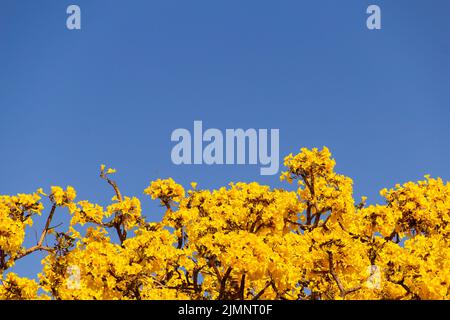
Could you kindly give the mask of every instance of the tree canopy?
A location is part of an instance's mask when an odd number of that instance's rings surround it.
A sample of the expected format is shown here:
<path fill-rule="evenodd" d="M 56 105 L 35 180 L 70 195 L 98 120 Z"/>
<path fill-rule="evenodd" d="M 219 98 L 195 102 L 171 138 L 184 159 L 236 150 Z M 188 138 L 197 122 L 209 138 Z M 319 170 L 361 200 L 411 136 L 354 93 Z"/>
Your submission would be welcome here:
<path fill-rule="evenodd" d="M 46 193 L 42 188 L 31 194 L 0 195 L 0 299 L 313 299 L 448 299 L 450 295 L 450 185 L 439 178 L 425 177 L 423 181 L 405 183 L 380 192 L 386 201 L 377 205 L 367 205 L 365 197 L 355 202 L 351 178 L 334 172 L 335 162 L 327 148 L 310 150 L 304 148 L 297 155 L 290 154 L 284 160 L 285 170 L 280 179 L 287 182 L 286 189 L 278 189 L 256 183 L 233 183 L 215 190 L 200 189 L 193 182 L 188 190 L 170 178 L 152 181 L 144 193 L 160 203 L 165 213 L 161 222 L 148 222 L 141 209 L 141 202 L 137 197 L 122 195 L 118 185 L 112 178 L 115 171 L 102 165 L 100 175 L 115 191 L 110 205 L 104 207 L 86 200 L 77 201 L 75 188 L 54 186 Z M 41 271 L 34 280 L 21 277 L 10 270 L 19 259 L 37 252 L 46 252 Z M 36 218 L 42 215 L 46 222 L 35 246 L 25 247 L 24 241 Z M 55 212 L 64 207 L 70 212 L 70 225 L 65 228 L 51 226 Z M 46 214 L 43 202 L 47 197 L 51 204 Z"/>

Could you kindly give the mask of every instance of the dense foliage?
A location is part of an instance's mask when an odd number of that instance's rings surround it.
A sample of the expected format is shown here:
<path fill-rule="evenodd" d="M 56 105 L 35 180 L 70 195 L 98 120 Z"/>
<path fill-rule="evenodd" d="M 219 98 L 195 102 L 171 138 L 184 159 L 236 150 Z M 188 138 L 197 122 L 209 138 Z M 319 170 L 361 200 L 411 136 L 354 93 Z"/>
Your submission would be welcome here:
<path fill-rule="evenodd" d="M 255 183 L 232 183 L 217 190 L 201 190 L 192 182 L 189 192 L 171 179 L 153 181 L 144 193 L 162 204 L 166 214 L 160 223 L 147 222 L 142 213 L 140 199 L 122 195 L 118 186 L 110 177 L 116 170 L 101 167 L 101 177 L 115 189 L 112 203 L 105 208 L 85 200 L 76 202 L 76 191 L 72 188 L 51 187 L 48 195 L 41 189 L 34 193 L 0 197 L 0 299 L 448 299 L 450 295 L 450 184 L 428 177 L 416 183 L 411 182 L 380 191 L 386 203 L 378 205 L 367 205 L 365 198 L 355 203 L 352 193 L 352 179 L 334 172 L 335 162 L 327 148 L 319 149 L 302 149 L 299 154 L 286 156 L 284 164 L 287 169 L 280 179 L 299 184 L 296 191 L 272 188 Z M 22 278 L 10 270 L 18 260 L 37 251 L 48 253 L 42 261 L 43 268 L 37 279 Z M 36 216 L 44 213 L 43 197 L 48 197 L 51 203 L 45 225 L 35 246 L 24 248 L 24 240 Z M 52 219 L 62 207 L 66 207 L 71 215 L 70 226 L 64 230 L 52 227 Z"/>

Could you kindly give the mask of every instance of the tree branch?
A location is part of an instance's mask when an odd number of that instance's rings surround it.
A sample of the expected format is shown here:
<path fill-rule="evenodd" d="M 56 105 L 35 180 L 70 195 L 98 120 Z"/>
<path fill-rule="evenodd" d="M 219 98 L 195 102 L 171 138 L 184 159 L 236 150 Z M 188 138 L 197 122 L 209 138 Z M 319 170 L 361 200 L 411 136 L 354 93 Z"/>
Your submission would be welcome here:
<path fill-rule="evenodd" d="M 345 299 L 346 295 L 357 291 L 361 289 L 362 285 L 361 284 L 352 288 L 348 289 L 345 289 L 343 284 L 337 274 L 334 268 L 333 256 L 331 251 L 328 251 L 329 271 L 329 272 L 332 276 L 338 287 L 342 298 Z M 371 275 L 366 279 L 366 282 L 368 278 L 374 274 L 371 271 Z"/>
<path fill-rule="evenodd" d="M 58 205 L 54 204 L 53 205 L 50 212 L 48 217 L 47 218 L 45 226 L 41 234 L 40 238 L 36 246 L 31 247 L 24 252 L 15 257 L 14 260 L 15 261 L 24 257 L 36 251 L 41 251 L 41 250 L 50 252 L 54 250 L 53 249 L 49 247 L 43 246 L 43 244 L 50 228 L 50 224 L 53 218 L 57 206 Z"/>
<path fill-rule="evenodd" d="M 219 300 L 223 299 L 225 295 L 226 285 L 227 280 L 231 273 L 232 269 L 232 267 L 229 267 L 226 271 L 220 282 L 220 290 L 219 294 L 218 299 Z"/>
<path fill-rule="evenodd" d="M 110 184 L 113 188 L 115 192 L 117 198 L 121 203 L 123 200 L 123 199 L 120 191 L 118 187 L 116 182 L 113 180 L 109 179 L 103 170 L 102 170 L 100 174 L 100 177 L 105 180 L 106 180 L 108 184 Z"/>
<path fill-rule="evenodd" d="M 329 270 L 329 271 L 336 283 L 339 289 L 342 298 L 345 298 L 346 291 L 343 286 L 343 285 L 334 269 L 333 263 L 334 265 L 332 253 L 329 251 L 326 253 L 328 254 Z"/>
<path fill-rule="evenodd" d="M 252 300 L 258 300 L 271 285 L 271 281 L 270 281 L 266 283 L 265 287 L 261 290 L 254 296 Z"/>

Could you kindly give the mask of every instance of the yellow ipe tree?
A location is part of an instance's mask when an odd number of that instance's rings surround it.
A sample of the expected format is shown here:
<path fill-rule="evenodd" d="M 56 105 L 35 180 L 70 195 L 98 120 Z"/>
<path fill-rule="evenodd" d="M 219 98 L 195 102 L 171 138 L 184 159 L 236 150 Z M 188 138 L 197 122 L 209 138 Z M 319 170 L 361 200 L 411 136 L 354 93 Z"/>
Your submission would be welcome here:
<path fill-rule="evenodd" d="M 201 190 L 192 182 L 189 192 L 171 179 L 153 181 L 144 192 L 162 203 L 165 213 L 161 222 L 147 222 L 142 214 L 139 198 L 122 195 L 117 184 L 110 177 L 116 170 L 101 167 L 101 177 L 112 186 L 114 193 L 111 204 L 105 208 L 85 200 L 75 203 L 76 193 L 72 187 L 53 187 L 47 196 L 41 188 L 35 193 L 0 197 L 0 299 L 324 299 L 448 299 L 450 295 L 450 184 L 428 177 L 416 183 L 411 182 L 380 191 L 386 203 L 378 205 L 366 205 L 366 199 L 356 202 L 352 195 L 352 179 L 334 172 L 335 162 L 327 148 L 307 150 L 303 148 L 299 154 L 286 156 L 284 164 L 287 169 L 280 178 L 299 185 L 297 190 L 272 189 L 257 183 L 232 183 L 217 190 Z M 19 259 L 38 251 L 47 253 L 42 262 L 43 267 L 36 280 L 21 277 L 9 270 Z M 43 215 L 42 197 L 47 197 L 52 201 L 44 228 L 35 246 L 24 248 L 24 238 L 36 215 Z M 61 207 L 66 207 L 71 215 L 70 226 L 64 230 L 54 230 L 51 219 Z M 87 223 L 90 228 L 79 228 Z"/>

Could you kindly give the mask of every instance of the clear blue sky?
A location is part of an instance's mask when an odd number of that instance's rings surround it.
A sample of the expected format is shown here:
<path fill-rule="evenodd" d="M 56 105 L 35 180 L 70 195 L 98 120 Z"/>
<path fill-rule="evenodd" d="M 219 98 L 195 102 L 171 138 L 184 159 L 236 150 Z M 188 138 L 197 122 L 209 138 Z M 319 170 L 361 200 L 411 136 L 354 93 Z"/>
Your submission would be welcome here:
<path fill-rule="evenodd" d="M 174 166 L 170 158 L 170 133 L 177 128 L 192 128 L 194 120 L 202 120 L 205 127 L 224 128 L 280 128 L 280 157 L 304 147 L 329 146 L 337 161 L 337 171 L 354 178 L 356 196 L 367 195 L 370 202 L 379 201 L 378 191 L 393 184 L 422 178 L 425 173 L 450 181 L 450 2 L 446 0 L 347 1 L 203 0 L 182 1 L 112 0 L 0 0 L 0 194 L 31 192 L 40 187 L 49 190 L 50 185 L 75 186 L 79 198 L 106 204 L 112 195 L 110 188 L 98 178 L 98 166 L 103 162 L 118 169 L 117 179 L 125 194 L 141 196 L 146 215 L 152 220 L 160 219 L 162 210 L 141 193 L 151 180 L 170 176 L 187 186 L 190 181 L 198 181 L 201 188 L 216 188 L 230 181 L 256 181 L 280 187 L 277 176 L 259 176 L 259 166 Z M 78 4 L 82 11 L 82 31 L 68 31 L 65 26 L 67 5 Z M 369 4 L 378 4 L 382 10 L 382 31 L 369 31 L 366 27 L 366 9 Z M 39 269 L 39 256 L 22 260 L 15 269 L 22 275 L 31 276 Z M 56 220 L 67 224 L 67 213 L 60 211 Z"/>

